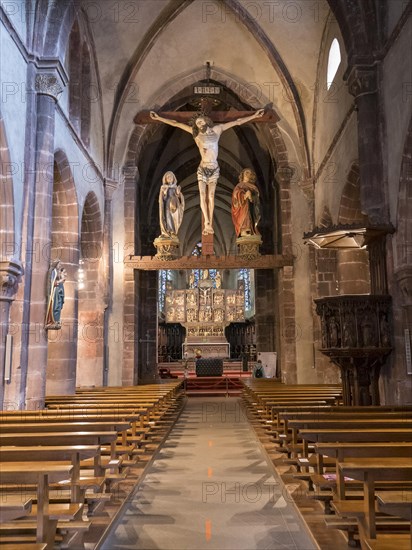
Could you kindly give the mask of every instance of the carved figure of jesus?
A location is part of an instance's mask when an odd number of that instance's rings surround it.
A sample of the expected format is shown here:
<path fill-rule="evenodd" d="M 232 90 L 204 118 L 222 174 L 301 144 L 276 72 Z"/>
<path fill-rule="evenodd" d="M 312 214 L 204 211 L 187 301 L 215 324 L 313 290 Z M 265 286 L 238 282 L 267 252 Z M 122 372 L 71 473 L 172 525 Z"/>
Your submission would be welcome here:
<path fill-rule="evenodd" d="M 200 153 L 201 159 L 197 172 L 197 176 L 199 188 L 201 210 L 204 218 L 204 223 L 203 234 L 214 234 L 213 226 L 214 198 L 216 187 L 220 172 L 217 160 L 218 154 L 218 145 L 221 134 L 226 130 L 243 124 L 263 116 L 265 109 L 259 109 L 254 114 L 228 122 L 214 125 L 211 119 L 207 116 L 199 115 L 195 120 L 193 126 L 170 119 L 162 117 L 153 111 L 150 112 L 150 118 L 181 129 L 192 134 Z"/>

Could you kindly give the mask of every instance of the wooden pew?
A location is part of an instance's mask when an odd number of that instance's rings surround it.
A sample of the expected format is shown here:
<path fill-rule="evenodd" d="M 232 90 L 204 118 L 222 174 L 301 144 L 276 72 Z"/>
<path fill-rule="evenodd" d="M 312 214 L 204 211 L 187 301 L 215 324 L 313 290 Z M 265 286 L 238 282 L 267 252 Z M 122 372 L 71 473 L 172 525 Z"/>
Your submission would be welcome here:
<path fill-rule="evenodd" d="M 36 541 L 46 543 L 48 548 L 52 550 L 56 532 L 57 520 L 51 520 L 49 516 L 49 483 L 60 481 L 69 477 L 73 468 L 72 464 L 57 464 L 54 462 L 42 461 L 40 462 L 2 462 L 0 470 L 0 482 L 2 485 L 9 484 L 28 484 L 37 486 L 37 506 L 36 529 Z"/>
<path fill-rule="evenodd" d="M 0 498 L 0 523 L 2 523 L 26 516 L 31 512 L 32 506 L 32 498 L 23 498 L 19 495 L 7 495 L 7 498 Z"/>
<path fill-rule="evenodd" d="M 411 540 L 410 536 L 391 533 L 392 534 L 378 534 L 377 539 L 362 539 L 362 550 L 411 550 Z"/>
<path fill-rule="evenodd" d="M 412 490 L 401 490 L 397 491 L 388 491 L 382 492 L 380 491 L 376 492 L 376 496 L 378 503 L 378 508 L 383 512 L 388 514 L 402 517 L 409 520 L 412 520 Z M 411 528 L 412 530 L 412 523 Z"/>
<path fill-rule="evenodd" d="M 170 425 L 171 414 L 181 406 L 177 401 L 180 382 L 176 383 L 133 391 L 123 388 L 113 391 L 106 388 L 85 392 L 74 399 L 60 396 L 50 400 L 53 410 L 47 409 L 39 411 L 2 411 L 0 418 L 0 445 L 4 452 L 0 469 L 8 462 L 3 459 L 15 460 L 24 451 L 33 461 L 35 453 L 38 458 L 52 457 L 57 460 L 64 459 L 63 463 L 67 460 L 74 464 L 77 472 L 82 460 L 87 459 L 87 454 L 77 454 L 76 459 L 70 458 L 69 448 L 75 443 L 87 445 L 96 445 L 97 450 L 109 443 L 113 454 L 120 448 L 116 444 L 118 436 L 117 431 L 123 433 L 128 441 L 152 430 L 164 421 L 165 425 Z M 27 521 L 18 521 L 20 531 L 29 532 L 32 524 Z M 1 526 L 4 534 L 9 528 L 15 531 L 15 522 Z M 77 492 L 71 500 L 82 500 Z M 48 550 L 52 544 L 52 536 L 48 536 Z M 5 445 L 14 445 L 6 450 Z M 42 445 L 42 447 L 31 447 L 31 445 Z M 26 449 L 37 449 L 33 453 Z M 44 463 L 53 464 L 49 459 Z M 128 445 L 129 449 L 133 450 L 133 445 Z"/>
<path fill-rule="evenodd" d="M 80 478 L 80 461 L 91 457 L 96 459 L 95 463 L 96 467 L 95 475 L 98 476 L 102 474 L 100 467 L 100 447 L 97 445 L 65 445 L 63 446 L 34 446 L 30 447 L 24 446 L 6 446 L 0 447 L 0 462 L 29 462 L 33 461 L 38 462 L 42 461 L 53 462 L 70 462 L 72 466 L 71 479 L 71 502 L 78 503 L 83 503 L 84 499 L 79 482 Z"/>
<path fill-rule="evenodd" d="M 353 442 L 345 443 L 339 442 L 319 443 L 315 443 L 314 450 L 317 455 L 318 461 L 318 473 L 323 474 L 323 465 L 322 467 L 323 456 L 331 457 L 341 462 L 348 458 L 375 457 L 375 456 L 386 457 L 407 457 L 412 455 L 412 442 L 397 442 L 395 445 L 393 441 L 383 442 L 367 442 L 357 443 Z"/>
<path fill-rule="evenodd" d="M 402 428 L 392 427 L 387 425 L 382 427 L 382 429 L 374 428 L 363 429 L 354 427 L 344 427 L 342 423 L 340 428 L 305 428 L 299 430 L 299 435 L 303 439 L 304 447 L 303 456 L 307 456 L 307 448 L 308 442 L 316 443 L 319 442 L 369 442 L 374 442 L 391 441 L 395 442 L 402 441 L 408 442 L 412 441 L 412 431 L 409 426 Z"/>
<path fill-rule="evenodd" d="M 379 481 L 410 481 L 412 477 L 412 457 L 394 458 L 368 458 L 349 459 L 339 463 L 339 468 L 341 475 L 362 481 L 364 488 L 363 513 L 358 516 L 358 520 L 364 534 L 364 538 L 376 538 L 375 489 L 375 483 Z M 342 500 L 336 503 L 332 503 L 340 515 L 344 514 L 350 516 L 353 502 L 349 501 L 345 501 L 348 505 L 345 510 L 342 510 Z"/>
<path fill-rule="evenodd" d="M 116 431 L 93 431 L 87 432 L 83 431 L 61 432 L 25 432 L 21 433 L 17 432 L 6 434 L 0 433 L 0 447 L 5 446 L 30 446 L 41 445 L 45 446 L 78 445 L 100 445 L 110 444 L 113 448 L 113 458 L 115 458 L 115 445 L 118 435 Z"/>

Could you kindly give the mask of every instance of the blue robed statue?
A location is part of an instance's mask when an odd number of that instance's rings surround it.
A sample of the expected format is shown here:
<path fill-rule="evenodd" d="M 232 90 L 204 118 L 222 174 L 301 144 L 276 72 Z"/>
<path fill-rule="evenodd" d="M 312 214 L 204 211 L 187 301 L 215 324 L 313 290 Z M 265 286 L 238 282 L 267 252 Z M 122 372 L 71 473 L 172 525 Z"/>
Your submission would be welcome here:
<path fill-rule="evenodd" d="M 55 260 L 50 267 L 47 278 L 47 306 L 45 320 L 45 330 L 57 330 L 61 329 L 61 312 L 63 307 L 65 295 L 64 285 L 67 275 L 66 271 L 62 266 L 60 260 Z"/>

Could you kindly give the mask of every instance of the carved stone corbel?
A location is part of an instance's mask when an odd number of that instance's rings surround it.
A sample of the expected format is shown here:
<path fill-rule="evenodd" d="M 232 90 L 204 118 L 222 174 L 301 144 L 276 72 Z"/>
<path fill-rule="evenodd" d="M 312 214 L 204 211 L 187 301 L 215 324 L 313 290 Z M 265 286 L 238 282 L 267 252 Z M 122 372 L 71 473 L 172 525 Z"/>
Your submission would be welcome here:
<path fill-rule="evenodd" d="M 20 281 L 24 271 L 21 263 L 17 260 L 11 260 L 7 261 L 0 261 L 0 276 L 1 286 L 0 301 L 5 301 L 10 302 L 14 300 L 17 291 L 18 285 Z"/>
<path fill-rule="evenodd" d="M 304 194 L 305 198 L 309 201 L 313 201 L 314 199 L 314 184 L 313 179 L 310 178 L 305 180 L 301 180 L 299 183 L 299 187 L 302 191 Z"/>
<path fill-rule="evenodd" d="M 35 78 L 35 89 L 38 94 L 47 95 L 53 98 L 57 102 L 60 96 L 63 91 L 63 87 L 56 76 L 52 73 L 38 73 Z"/>
<path fill-rule="evenodd" d="M 105 199 L 111 201 L 114 193 L 122 183 L 123 182 L 119 181 L 109 178 L 105 178 L 104 183 L 105 195 Z"/>
<path fill-rule="evenodd" d="M 136 180 L 139 176 L 139 172 L 138 167 L 134 164 L 130 163 L 126 163 L 123 167 L 122 170 L 122 174 L 125 182 L 128 181 L 132 180 L 132 181 Z"/>
<path fill-rule="evenodd" d="M 350 94 L 357 98 L 364 95 L 367 95 L 376 93 L 378 88 L 377 67 L 376 65 L 371 65 L 369 66 L 354 66 L 351 70 L 348 76 L 348 86 Z"/>

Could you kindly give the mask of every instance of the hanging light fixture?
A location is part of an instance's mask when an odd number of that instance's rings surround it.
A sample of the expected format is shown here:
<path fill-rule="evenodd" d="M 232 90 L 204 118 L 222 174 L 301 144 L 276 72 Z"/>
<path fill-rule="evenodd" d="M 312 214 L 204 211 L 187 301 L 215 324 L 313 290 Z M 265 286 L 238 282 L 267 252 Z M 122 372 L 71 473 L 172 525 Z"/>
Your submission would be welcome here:
<path fill-rule="evenodd" d="M 351 224 L 339 224 L 330 227 L 320 228 L 316 228 L 312 231 L 304 234 L 304 242 L 319 249 L 365 249 L 371 241 L 386 234 L 393 233 L 394 229 L 392 225 L 370 226 Z"/>

